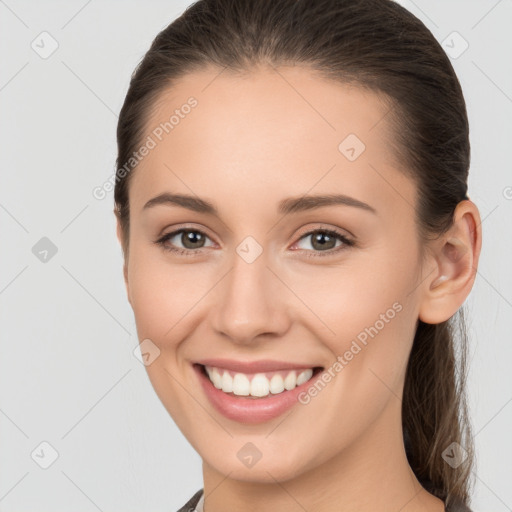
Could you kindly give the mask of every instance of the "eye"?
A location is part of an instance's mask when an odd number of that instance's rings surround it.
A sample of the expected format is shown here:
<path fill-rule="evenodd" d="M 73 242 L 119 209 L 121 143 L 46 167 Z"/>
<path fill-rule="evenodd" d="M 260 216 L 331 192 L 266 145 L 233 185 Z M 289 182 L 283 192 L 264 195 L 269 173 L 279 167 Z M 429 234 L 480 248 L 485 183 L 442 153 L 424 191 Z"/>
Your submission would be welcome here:
<path fill-rule="evenodd" d="M 305 245 L 312 247 L 312 252 L 307 246 L 305 249 L 309 252 L 308 257 L 327 256 L 346 249 L 355 245 L 354 241 L 347 238 L 344 234 L 332 229 L 318 229 L 316 230 L 310 231 L 303 235 L 295 245 L 299 244 L 301 240 L 308 241 Z M 301 250 L 305 247 L 299 247 Z M 340 244 L 336 245 L 339 240 Z"/>
<path fill-rule="evenodd" d="M 203 232 L 196 229 L 181 229 L 164 235 L 159 239 L 154 242 L 167 250 L 180 254 L 191 256 L 201 251 L 196 250 L 205 247 L 205 241 L 210 238 Z M 176 243 L 181 243 L 184 247 L 176 247 Z"/>
<path fill-rule="evenodd" d="M 307 257 L 329 256 L 356 245 L 354 241 L 347 238 L 344 234 L 332 229 L 316 229 L 303 234 L 295 246 L 300 244 L 301 240 L 308 241 L 311 248 L 305 247 L 298 247 L 302 250 L 306 250 Z M 189 228 L 189 229 L 184 228 L 164 235 L 153 243 L 161 246 L 165 250 L 186 256 L 194 256 L 202 253 L 201 249 L 208 246 L 204 244 L 210 238 L 201 230 Z M 182 248 L 176 245 L 181 242 Z"/>

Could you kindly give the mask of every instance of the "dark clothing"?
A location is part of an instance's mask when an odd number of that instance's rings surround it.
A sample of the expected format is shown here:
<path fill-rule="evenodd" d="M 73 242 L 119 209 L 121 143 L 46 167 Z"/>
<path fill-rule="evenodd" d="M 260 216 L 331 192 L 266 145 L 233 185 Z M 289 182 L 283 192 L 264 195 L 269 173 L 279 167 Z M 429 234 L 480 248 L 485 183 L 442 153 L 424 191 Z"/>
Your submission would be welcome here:
<path fill-rule="evenodd" d="M 178 510 L 178 512 L 193 512 L 203 493 L 203 489 L 199 489 L 192 497 L 183 507 Z"/>
<path fill-rule="evenodd" d="M 178 512 L 193 512 L 203 493 L 203 489 L 199 489 L 192 497 L 183 507 L 178 510 Z M 453 504 L 450 508 L 446 508 L 446 512 L 473 512 L 467 506 L 462 503 Z"/>

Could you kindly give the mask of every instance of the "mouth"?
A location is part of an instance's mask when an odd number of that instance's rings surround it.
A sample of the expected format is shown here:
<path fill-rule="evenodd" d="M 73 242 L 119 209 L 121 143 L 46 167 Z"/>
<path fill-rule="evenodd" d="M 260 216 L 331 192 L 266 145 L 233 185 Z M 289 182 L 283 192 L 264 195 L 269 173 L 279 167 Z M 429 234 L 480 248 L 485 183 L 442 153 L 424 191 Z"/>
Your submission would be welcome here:
<path fill-rule="evenodd" d="M 315 377 L 324 370 L 324 367 L 316 366 L 309 368 L 303 368 L 270 371 L 252 374 L 237 372 L 223 368 L 197 363 L 193 363 L 193 369 L 196 374 L 205 395 L 215 410 L 230 420 L 245 424 L 253 424 L 262 423 L 277 418 L 296 405 L 303 407 L 300 397 L 316 381 Z"/>
<path fill-rule="evenodd" d="M 231 370 L 213 366 L 197 364 L 203 375 L 208 378 L 215 388 L 228 395 L 244 398 L 257 399 L 265 398 L 271 395 L 278 395 L 287 391 L 290 391 L 307 382 L 324 369 L 318 366 L 305 369 L 301 368 L 297 369 L 283 370 L 265 372 L 249 373 L 236 372 Z"/>

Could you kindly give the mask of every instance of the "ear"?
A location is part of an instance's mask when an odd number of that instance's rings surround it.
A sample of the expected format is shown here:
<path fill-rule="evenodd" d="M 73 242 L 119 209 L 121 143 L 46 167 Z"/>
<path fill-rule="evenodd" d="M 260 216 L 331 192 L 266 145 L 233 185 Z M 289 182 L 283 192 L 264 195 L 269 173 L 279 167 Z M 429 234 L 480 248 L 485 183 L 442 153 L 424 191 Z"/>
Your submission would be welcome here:
<path fill-rule="evenodd" d="M 125 244 L 123 232 L 118 214 L 115 208 L 114 211 L 116 218 L 116 231 L 117 237 L 123 251 L 123 256 L 124 260 L 123 265 L 123 274 L 127 295 L 129 303 L 131 304 L 128 279 L 127 259 L 128 255 L 124 251 Z"/>
<path fill-rule="evenodd" d="M 435 240 L 430 248 L 430 259 L 427 270 L 433 268 L 428 277 L 423 283 L 423 287 L 419 313 L 419 320 L 429 324 L 436 324 L 447 320 L 456 313 L 465 300 L 472 288 L 476 275 L 482 240 L 481 222 L 478 208 L 471 200 L 463 200 L 457 205 L 454 214 L 452 227 L 437 240 Z"/>

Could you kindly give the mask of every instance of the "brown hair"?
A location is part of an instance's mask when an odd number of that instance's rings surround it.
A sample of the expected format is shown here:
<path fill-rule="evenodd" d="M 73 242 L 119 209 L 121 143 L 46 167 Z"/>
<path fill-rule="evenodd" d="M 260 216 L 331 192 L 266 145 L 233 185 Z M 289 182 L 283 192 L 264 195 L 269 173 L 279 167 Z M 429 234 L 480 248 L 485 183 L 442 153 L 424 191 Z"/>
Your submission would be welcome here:
<path fill-rule="evenodd" d="M 213 66 L 242 74 L 261 64 L 306 66 L 324 78 L 365 88 L 381 96 L 390 107 L 386 119 L 392 129 L 391 143 L 402 171 L 415 181 L 418 191 L 415 219 L 421 241 L 443 234 L 451 226 L 456 205 L 467 196 L 467 179 L 470 160 L 469 128 L 465 103 L 460 85 L 451 63 L 439 43 L 421 21 L 393 0 L 199 0 L 188 7 L 184 13 L 159 33 L 132 75 L 117 127 L 118 152 L 115 191 L 115 208 L 123 233 L 123 250 L 126 262 L 129 236 L 129 213 L 128 186 L 133 172 L 120 171 L 144 139 L 148 115 L 159 95 L 185 74 Z M 467 339 L 461 308 L 450 320 L 436 325 L 419 322 L 407 367 L 402 406 L 402 424 L 407 457 L 419 481 L 449 507 L 456 502 L 467 504 L 474 453 L 465 392 Z M 441 455 L 455 441 L 468 453 L 464 463 L 451 467 Z"/>

